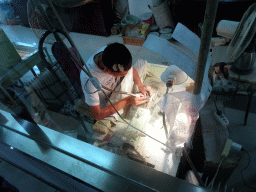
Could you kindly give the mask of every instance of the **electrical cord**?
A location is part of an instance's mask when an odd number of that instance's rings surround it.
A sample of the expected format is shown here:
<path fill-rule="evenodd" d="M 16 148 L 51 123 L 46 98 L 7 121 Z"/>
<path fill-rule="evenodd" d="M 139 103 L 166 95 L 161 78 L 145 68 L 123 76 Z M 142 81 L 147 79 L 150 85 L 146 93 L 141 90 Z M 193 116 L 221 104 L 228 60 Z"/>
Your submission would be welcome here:
<path fill-rule="evenodd" d="M 113 104 L 103 89 L 100 91 L 102 91 L 112 106 L 119 116 L 125 123 L 133 128 L 138 131 L 142 133 L 152 139 L 165 146 L 169 148 L 167 145 L 151 136 L 135 127 L 129 123 L 122 117 Z"/>
<path fill-rule="evenodd" d="M 223 163 L 223 162 L 225 158 L 226 157 L 223 157 L 220 163 L 214 176 L 212 181 L 211 182 L 208 186 L 207 188 L 213 187 L 215 179 L 216 179 L 218 173 L 222 163 Z"/>
<path fill-rule="evenodd" d="M 165 112 L 163 112 L 163 126 L 165 131 L 166 137 L 167 140 L 168 138 L 168 132 L 166 122 L 165 116 Z M 166 85 L 167 87 L 165 97 L 165 102 L 163 103 L 166 103 L 166 95 L 168 94 L 169 90 L 173 83 L 172 82 L 168 82 Z"/>
<path fill-rule="evenodd" d="M 84 90 L 89 94 L 93 94 L 97 92 L 99 92 L 99 90 L 97 90 L 94 92 L 90 92 L 87 87 L 88 86 L 86 86 L 90 79 L 87 79 L 86 83 L 84 85 Z"/>
<path fill-rule="evenodd" d="M 249 167 L 250 163 L 250 157 L 249 152 L 247 152 L 243 147 L 241 150 L 247 153 L 247 154 L 249 158 L 248 163 L 246 167 L 240 170 L 240 173 L 245 186 L 247 187 L 255 190 L 256 188 L 254 188 L 250 186 L 247 185 L 244 178 L 243 173 L 243 171 Z"/>
<path fill-rule="evenodd" d="M 217 104 L 216 103 L 218 95 L 217 94 L 215 101 L 214 99 L 214 103 L 217 111 L 218 113 L 219 111 L 217 107 Z"/>

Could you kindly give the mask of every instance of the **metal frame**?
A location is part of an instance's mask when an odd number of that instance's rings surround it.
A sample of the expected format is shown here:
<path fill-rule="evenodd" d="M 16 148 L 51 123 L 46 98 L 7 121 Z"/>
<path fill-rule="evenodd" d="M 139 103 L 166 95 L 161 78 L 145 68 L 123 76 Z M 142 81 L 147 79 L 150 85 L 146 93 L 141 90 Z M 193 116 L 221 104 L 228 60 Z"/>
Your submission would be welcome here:
<path fill-rule="evenodd" d="M 45 127 L 37 125 L 16 117 L 12 116 L 8 113 L 0 110 L 0 113 L 11 123 L 12 127 L 9 126 L 7 122 L 0 119 L 0 123 L 1 127 L 0 132 L 0 141 L 10 146 L 45 163 L 70 175 L 99 190 L 106 191 L 169 191 L 170 189 L 174 191 L 207 191 L 207 190 L 177 178 L 155 170 L 145 165 L 141 164 L 91 145 Z M 40 175 L 35 176 L 40 177 Z"/>

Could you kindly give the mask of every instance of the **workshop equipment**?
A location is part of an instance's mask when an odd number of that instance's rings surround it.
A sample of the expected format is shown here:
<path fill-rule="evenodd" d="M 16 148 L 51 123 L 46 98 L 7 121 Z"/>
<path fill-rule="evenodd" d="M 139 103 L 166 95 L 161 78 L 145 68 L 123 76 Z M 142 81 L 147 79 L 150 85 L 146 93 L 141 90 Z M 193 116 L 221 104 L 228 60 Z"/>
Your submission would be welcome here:
<path fill-rule="evenodd" d="M 134 146 L 129 143 L 123 143 L 123 144 L 122 148 L 124 153 L 126 154 L 129 159 L 133 160 L 148 166 L 153 168 L 156 166 L 145 161 L 144 157 L 140 155 L 140 154 L 134 147 Z"/>
<path fill-rule="evenodd" d="M 44 1 L 42 4 L 40 1 L 41 8 L 39 8 L 33 0 L 28 0 L 27 4 L 28 12 L 28 18 L 29 24 L 31 29 L 38 38 L 39 40 L 45 32 L 45 29 L 48 29 L 47 22 L 45 22 L 43 18 L 45 16 L 40 13 L 39 9 L 41 9 L 42 8 L 49 19 L 51 21 L 54 28 L 57 29 L 62 30 L 61 25 L 54 14 L 52 9 L 47 1 Z M 56 9 L 61 20 L 65 21 L 66 22 L 64 24 L 69 33 L 72 29 L 74 23 L 71 18 L 66 12 L 64 8 L 57 6 L 55 6 L 55 10 Z M 55 38 L 53 34 L 50 34 L 45 40 L 44 42 L 48 44 L 52 44 L 56 42 Z M 60 34 L 60 38 L 64 40 L 65 39 L 65 35 Z"/>
<path fill-rule="evenodd" d="M 255 44 L 253 43 L 251 43 L 245 50 L 234 62 L 231 68 L 232 71 L 236 73 L 241 75 L 245 75 L 249 74 L 253 72 L 254 65 L 256 57 L 255 52 Z"/>
<path fill-rule="evenodd" d="M 235 73 L 241 75 L 246 75 L 252 73 L 255 60 L 255 50 L 254 39 L 256 31 L 256 3 L 253 3 L 247 10 L 244 14 L 237 28 L 233 38 L 230 43 L 227 49 L 226 54 L 229 61 L 230 62 L 234 61 L 232 65 L 231 70 Z"/>

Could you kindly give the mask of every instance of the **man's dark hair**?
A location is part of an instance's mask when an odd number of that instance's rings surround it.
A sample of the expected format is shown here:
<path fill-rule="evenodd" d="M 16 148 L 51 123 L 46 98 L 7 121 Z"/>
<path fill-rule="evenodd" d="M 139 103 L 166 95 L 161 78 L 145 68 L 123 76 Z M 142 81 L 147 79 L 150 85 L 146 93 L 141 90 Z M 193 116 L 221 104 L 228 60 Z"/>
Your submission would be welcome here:
<path fill-rule="evenodd" d="M 131 68 L 132 64 L 132 57 L 130 52 L 126 47 L 125 45 L 118 43 L 111 43 L 113 44 L 108 44 L 108 45 L 103 52 L 102 59 L 104 66 L 105 66 L 112 71 L 113 71 L 113 65 L 115 64 L 119 64 L 123 66 L 125 71 L 129 70 Z M 118 67 L 117 69 L 118 71 L 116 72 L 120 72 Z"/>

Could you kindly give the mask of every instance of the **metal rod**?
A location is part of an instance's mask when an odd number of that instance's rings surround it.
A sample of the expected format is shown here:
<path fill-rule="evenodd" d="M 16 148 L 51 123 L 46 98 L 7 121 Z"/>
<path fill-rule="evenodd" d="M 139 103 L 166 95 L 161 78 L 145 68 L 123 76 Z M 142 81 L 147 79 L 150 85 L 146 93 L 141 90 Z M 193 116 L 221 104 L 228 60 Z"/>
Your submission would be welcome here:
<path fill-rule="evenodd" d="M 86 72 L 87 72 L 89 77 L 92 77 L 92 75 L 89 69 L 85 63 L 83 59 L 77 49 L 76 46 L 70 36 L 66 28 L 58 14 L 51 1 L 52 0 L 48 0 L 48 2 L 53 11 L 57 18 L 57 19 L 59 22 L 63 30 L 66 34 L 70 43 L 75 50 L 82 63 L 82 65 L 78 60 L 77 64 L 78 63 L 82 69 L 82 70 L 86 71 L 83 68 L 83 66 L 85 66 L 87 70 Z M 70 50 L 70 54 L 73 55 L 71 52 Z M 63 42 L 62 40 L 61 42 Z"/>
<path fill-rule="evenodd" d="M 51 64 L 52 66 L 54 64 L 49 54 L 49 53 L 45 47 L 43 47 L 43 49 L 45 52 L 47 56 L 48 57 Z"/>
<path fill-rule="evenodd" d="M 221 183 L 221 181 L 218 186 L 218 191 L 220 191 Z"/>
<path fill-rule="evenodd" d="M 254 92 L 250 91 L 252 90 L 250 86 L 249 95 L 246 111 L 244 121 L 244 126 L 246 126 L 249 113 L 252 100 Z"/>
<path fill-rule="evenodd" d="M 2 92 L 3 90 L 3 92 L 10 100 L 14 105 L 19 106 L 16 102 L 9 94 L 0 84 L 0 88 Z"/>
<path fill-rule="evenodd" d="M 38 143 L 53 149 L 59 152 L 77 160 L 87 164 L 88 165 L 96 168 L 109 174 L 124 180 L 137 186 L 142 188 L 150 190 L 150 188 L 144 184 L 134 180 L 126 177 L 120 174 L 113 172 L 102 166 L 97 165 L 95 162 L 92 162 L 76 155 L 67 151 L 64 150 L 49 143 L 40 139 L 35 139 L 33 136 L 23 133 L 1 123 L 0 122 L 0 126 L 5 128 L 17 134 L 21 135 Z M 0 142 L 1 144 L 1 140 Z"/>
<path fill-rule="evenodd" d="M 205 69 L 206 64 L 208 56 L 211 39 L 213 31 L 214 24 L 217 11 L 218 5 L 219 0 L 207 0 L 205 13 L 203 26 L 201 40 L 199 55 L 198 59 L 197 68 L 196 74 L 194 92 L 192 92 L 196 95 L 200 94 L 203 80 Z"/>
<path fill-rule="evenodd" d="M 183 153 L 191 168 L 195 176 L 198 181 L 200 186 L 202 187 L 206 187 L 204 182 L 202 180 L 192 161 L 186 150 L 186 148 L 183 148 Z"/>
<path fill-rule="evenodd" d="M 205 185 L 206 187 L 208 183 L 209 176 L 206 178 Z"/>

